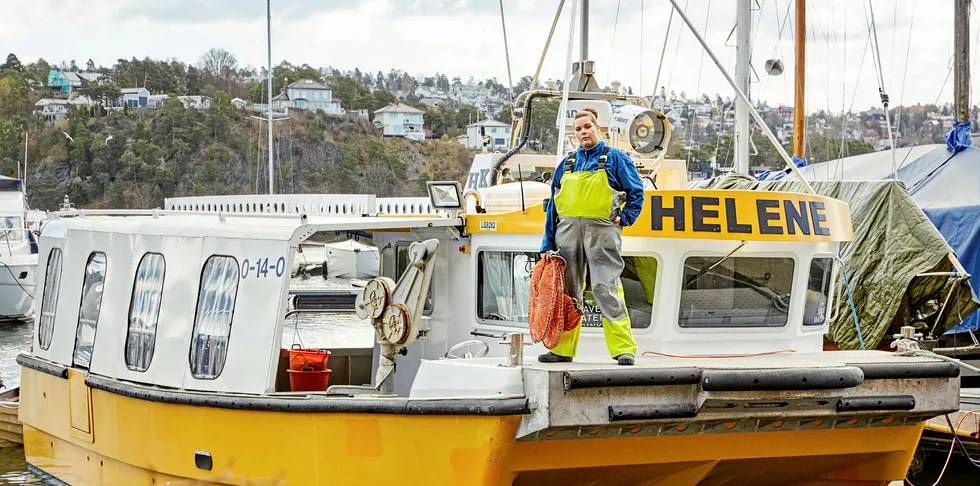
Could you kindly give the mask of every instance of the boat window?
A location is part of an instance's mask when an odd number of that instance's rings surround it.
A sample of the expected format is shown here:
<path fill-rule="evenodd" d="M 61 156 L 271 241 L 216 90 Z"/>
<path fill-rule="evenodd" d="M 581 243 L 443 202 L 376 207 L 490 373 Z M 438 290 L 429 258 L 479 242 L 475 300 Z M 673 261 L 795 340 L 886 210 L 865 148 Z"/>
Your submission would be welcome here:
<path fill-rule="evenodd" d="M 777 327 L 786 325 L 795 264 L 793 258 L 745 257 L 690 257 L 685 260 L 678 323 L 680 327 L 689 328 L 724 327 Z"/>
<path fill-rule="evenodd" d="M 143 256 L 137 269 L 128 320 L 129 324 L 125 346 L 125 354 L 126 364 L 129 369 L 136 371 L 146 371 L 153 357 L 166 268 L 164 256 L 157 253 L 148 253 Z"/>
<path fill-rule="evenodd" d="M 403 242 L 396 245 L 395 265 L 396 269 L 395 274 L 389 277 L 396 281 L 403 275 L 408 266 L 410 260 L 408 250 L 411 243 L 407 242 Z M 431 279 L 423 309 L 423 315 L 431 315 L 434 305 L 433 281 Z"/>
<path fill-rule="evenodd" d="M 91 362 L 103 294 L 107 263 L 105 254 L 101 252 L 93 252 L 89 257 L 85 268 L 84 281 L 82 287 L 80 307 L 76 333 L 73 366 L 88 368 Z"/>
<path fill-rule="evenodd" d="M 39 343 L 41 349 L 47 350 L 51 345 L 55 323 L 55 315 L 58 299 L 60 287 L 60 280 L 62 272 L 62 252 L 60 248 L 53 248 L 49 254 L 45 274 L 45 282 L 43 292 L 40 318 L 38 327 Z"/>
<path fill-rule="evenodd" d="M 0 241 L 18 241 L 24 239 L 26 230 L 22 218 L 15 216 L 0 216 Z"/>
<path fill-rule="evenodd" d="M 478 262 L 478 317 L 483 320 L 496 321 L 503 325 L 527 324 L 528 318 L 530 280 L 534 265 L 540 259 L 538 253 L 532 252 L 500 251 L 480 251 Z"/>
<path fill-rule="evenodd" d="M 624 269 L 621 274 L 621 282 L 623 287 L 626 306 L 632 329 L 645 329 L 651 325 L 654 298 L 658 275 L 658 259 L 653 256 L 624 256 Z M 584 297 L 583 316 L 582 327 L 602 328 L 601 312 L 594 300 L 590 291 L 592 285 L 588 285 Z"/>
<path fill-rule="evenodd" d="M 190 363 L 192 374 L 196 379 L 213 379 L 218 377 L 223 369 L 226 358 L 239 281 L 239 267 L 236 259 L 228 256 L 211 256 L 205 263 L 201 278 L 199 296 L 196 312 L 190 352 Z"/>
<path fill-rule="evenodd" d="M 531 276 L 534 266 L 540 258 L 538 253 L 505 251 L 480 251 L 479 266 L 478 315 L 481 320 L 498 321 L 502 324 L 528 323 L 529 291 Z M 653 305 L 659 267 L 657 258 L 653 256 L 624 257 L 624 269 L 621 276 L 626 304 L 632 328 L 644 329 L 651 325 Z M 582 327 L 602 327 L 601 312 L 587 287 L 584 298 Z"/>
<path fill-rule="evenodd" d="M 833 258 L 828 257 L 812 258 L 809 271 L 804 310 L 803 324 L 817 326 L 822 325 L 826 322 L 832 281 L 833 265 Z"/>

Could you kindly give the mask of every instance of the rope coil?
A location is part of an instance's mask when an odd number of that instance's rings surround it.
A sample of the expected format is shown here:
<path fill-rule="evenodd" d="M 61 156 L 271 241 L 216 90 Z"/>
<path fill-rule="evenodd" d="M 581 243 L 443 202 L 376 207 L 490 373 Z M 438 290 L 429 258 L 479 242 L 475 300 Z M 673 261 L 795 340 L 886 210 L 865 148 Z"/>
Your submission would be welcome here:
<path fill-rule="evenodd" d="M 565 260 L 556 252 L 552 251 L 546 253 L 533 269 L 530 286 L 529 313 L 528 311 L 530 333 L 533 343 L 542 342 L 549 349 L 553 349 L 558 343 L 562 332 L 571 331 L 580 324 L 582 315 L 575 300 L 565 293 Z"/>

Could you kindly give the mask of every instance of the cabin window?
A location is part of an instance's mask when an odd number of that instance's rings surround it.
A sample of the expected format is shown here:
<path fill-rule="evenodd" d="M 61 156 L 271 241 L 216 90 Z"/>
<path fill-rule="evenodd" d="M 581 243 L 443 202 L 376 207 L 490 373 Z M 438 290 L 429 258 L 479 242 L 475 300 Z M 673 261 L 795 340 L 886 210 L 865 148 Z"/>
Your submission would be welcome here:
<path fill-rule="evenodd" d="M 683 275 L 678 325 L 683 328 L 737 327 L 780 327 L 787 323 L 795 263 L 792 258 L 746 257 L 690 257 L 685 260 Z"/>
<path fill-rule="evenodd" d="M 624 269 L 621 274 L 621 283 L 623 287 L 626 307 L 632 329 L 646 329 L 651 325 L 653 305 L 658 275 L 659 266 L 657 257 L 651 256 L 625 256 L 624 261 Z M 595 304 L 590 301 L 589 294 L 585 294 L 586 306 L 582 309 L 586 311 L 583 316 L 583 327 L 601 327 L 601 312 Z"/>
<path fill-rule="evenodd" d="M 530 298 L 530 281 L 534 266 L 540 258 L 538 253 L 505 251 L 480 251 L 478 293 L 478 315 L 480 319 L 508 323 L 527 323 Z M 624 269 L 621 275 L 626 305 L 632 328 L 644 329 L 651 325 L 652 312 L 659 267 L 657 258 L 653 256 L 624 257 Z M 591 295 L 587 277 L 587 290 L 584 294 L 584 304 L 583 327 L 601 327 L 601 312 Z"/>
<path fill-rule="evenodd" d="M 826 322 L 829 304 L 834 260 L 829 257 L 812 258 L 808 276 L 808 282 L 805 300 L 803 324 L 810 326 L 820 326 Z"/>
<path fill-rule="evenodd" d="M 479 253 L 478 268 L 478 318 L 484 320 L 497 321 L 501 324 L 524 324 L 528 323 L 529 291 L 531 276 L 534 266 L 539 259 L 539 254 L 534 252 L 500 251 L 483 251 Z"/>
<path fill-rule="evenodd" d="M 239 265 L 235 258 L 227 256 L 212 256 L 206 261 L 202 274 L 190 352 L 190 363 L 192 374 L 196 379 L 214 379 L 220 375 L 226 359 L 235 304 L 239 282 Z"/>
<path fill-rule="evenodd" d="M 16 216 L 0 216 L 0 241 L 19 241 L 24 239 L 26 228 L 21 217 Z"/>
<path fill-rule="evenodd" d="M 410 260 L 408 251 L 410 243 L 403 242 L 396 245 L 395 264 L 395 274 L 388 276 L 397 282 L 399 278 L 403 275 L 409 264 Z M 430 280 L 430 283 L 423 309 L 423 315 L 431 315 L 433 310 L 434 304 L 433 280 Z"/>
<path fill-rule="evenodd" d="M 55 316 L 60 287 L 60 281 L 62 270 L 62 252 L 60 248 L 53 248 L 49 254 L 45 275 L 45 282 L 43 290 L 41 313 L 38 327 L 39 343 L 41 349 L 48 350 L 51 344 L 55 325 Z"/>
<path fill-rule="evenodd" d="M 105 254 L 101 252 L 93 252 L 88 259 L 85 269 L 78 320 L 76 330 L 75 346 L 73 360 L 73 366 L 88 368 L 91 362 L 103 295 L 107 263 Z"/>
<path fill-rule="evenodd" d="M 143 256 L 137 269 L 129 314 L 129 324 L 125 346 L 125 354 L 126 364 L 129 369 L 142 372 L 147 370 L 153 356 L 165 274 L 166 265 L 163 255 L 156 253 L 148 253 Z"/>

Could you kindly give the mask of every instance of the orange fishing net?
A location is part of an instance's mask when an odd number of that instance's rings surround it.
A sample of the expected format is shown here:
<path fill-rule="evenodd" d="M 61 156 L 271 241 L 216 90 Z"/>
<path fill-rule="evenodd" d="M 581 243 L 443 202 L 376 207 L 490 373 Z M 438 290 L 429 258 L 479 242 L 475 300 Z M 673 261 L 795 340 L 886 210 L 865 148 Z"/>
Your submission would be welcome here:
<path fill-rule="evenodd" d="M 532 274 L 530 289 L 529 324 L 531 337 L 534 342 L 543 342 L 548 349 L 553 349 L 558 343 L 561 333 L 572 330 L 580 323 L 582 315 L 577 308 L 573 299 L 565 293 L 565 260 L 555 253 L 549 253 L 535 265 Z"/>

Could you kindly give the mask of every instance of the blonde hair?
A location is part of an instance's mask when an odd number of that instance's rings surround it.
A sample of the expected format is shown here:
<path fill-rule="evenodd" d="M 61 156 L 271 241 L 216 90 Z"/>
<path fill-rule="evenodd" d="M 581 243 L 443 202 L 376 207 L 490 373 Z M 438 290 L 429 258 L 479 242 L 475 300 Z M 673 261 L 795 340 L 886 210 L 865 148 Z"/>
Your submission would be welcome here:
<path fill-rule="evenodd" d="M 590 117 L 592 122 L 595 124 L 598 124 L 597 117 L 598 119 L 598 114 L 596 110 L 592 108 L 583 108 L 576 113 L 573 118 L 573 121 L 586 116 Z"/>

